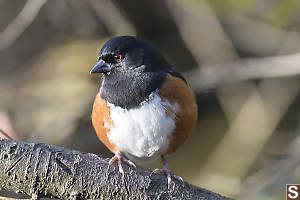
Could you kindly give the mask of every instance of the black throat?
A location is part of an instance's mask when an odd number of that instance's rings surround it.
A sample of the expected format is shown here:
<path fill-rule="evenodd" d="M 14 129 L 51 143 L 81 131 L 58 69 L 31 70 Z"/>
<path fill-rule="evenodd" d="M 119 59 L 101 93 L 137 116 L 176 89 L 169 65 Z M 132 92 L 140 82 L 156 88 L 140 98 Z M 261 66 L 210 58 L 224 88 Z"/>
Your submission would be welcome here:
<path fill-rule="evenodd" d="M 102 91 L 100 95 L 104 99 L 116 106 L 119 106 L 123 108 L 129 109 L 138 107 L 142 102 L 147 100 L 150 94 L 162 85 L 166 78 L 166 72 L 159 72 L 155 72 L 135 73 L 120 73 L 112 74 L 103 77 Z"/>

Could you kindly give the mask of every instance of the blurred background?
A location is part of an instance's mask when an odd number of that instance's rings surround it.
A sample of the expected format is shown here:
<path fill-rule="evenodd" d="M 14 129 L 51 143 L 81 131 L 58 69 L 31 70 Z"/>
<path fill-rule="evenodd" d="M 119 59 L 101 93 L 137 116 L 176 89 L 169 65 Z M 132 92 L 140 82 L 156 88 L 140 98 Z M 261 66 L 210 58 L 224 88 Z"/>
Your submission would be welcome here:
<path fill-rule="evenodd" d="M 300 92 L 300 0 L 228 0 L 224 1 L 174 0 L 131 1 L 115 0 L 0 0 L 0 128 L 16 140 L 47 143 L 110 157 L 112 155 L 97 138 L 91 124 L 91 112 L 93 100 L 99 88 L 100 82 L 99 76 L 92 76 L 88 73 L 97 60 L 97 54 L 103 44 L 112 37 L 122 35 L 131 35 L 148 41 L 164 55 L 177 70 L 183 73 L 196 95 L 199 111 L 199 121 L 193 134 L 177 152 L 167 158 L 171 169 L 190 183 L 238 199 L 283 199 L 285 195 L 285 183 L 300 183 Z M 147 168 L 161 167 L 161 163 L 157 162 Z"/>

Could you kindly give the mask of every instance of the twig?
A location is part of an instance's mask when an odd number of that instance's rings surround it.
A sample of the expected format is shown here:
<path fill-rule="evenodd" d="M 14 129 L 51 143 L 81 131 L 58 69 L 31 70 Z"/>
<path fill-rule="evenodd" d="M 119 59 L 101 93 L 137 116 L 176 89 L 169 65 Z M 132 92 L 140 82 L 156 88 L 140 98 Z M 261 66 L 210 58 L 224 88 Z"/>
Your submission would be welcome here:
<path fill-rule="evenodd" d="M 96 14 L 105 25 L 111 33 L 113 35 L 136 35 L 136 31 L 134 27 L 130 24 L 129 20 L 126 20 L 126 18 L 119 10 L 112 1 L 100 0 L 89 0 L 88 2 L 93 10 L 94 10 Z"/>
<path fill-rule="evenodd" d="M 189 81 L 191 87 L 198 91 L 215 88 L 225 84 L 241 81 L 245 81 L 255 79 L 259 79 L 291 76 L 295 76 L 300 74 L 300 53 L 295 54 L 262 58 L 244 59 L 239 61 L 224 63 L 220 67 L 219 65 L 207 66 L 190 71 L 185 74 L 185 76 Z"/>
<path fill-rule="evenodd" d="M 242 197 L 253 195 L 251 196 L 262 197 L 259 199 L 265 198 L 265 196 L 272 197 L 276 196 L 270 191 L 278 191 L 287 183 L 292 182 L 294 174 L 300 164 L 299 154 L 300 152 L 300 136 L 297 136 L 293 141 L 288 144 L 286 148 L 281 149 L 280 151 L 284 156 L 280 157 L 269 164 L 265 166 L 261 169 L 257 171 L 245 179 L 244 181 L 240 186 L 240 190 L 238 196 Z M 298 126 L 296 130 L 296 134 L 299 135 L 300 131 L 300 119 L 298 119 Z M 263 179 L 260 177 L 264 177 Z"/>
<path fill-rule="evenodd" d="M 5 132 L 1 129 L 0 128 L 0 132 L 8 139 L 13 140 L 13 138 L 12 138 Z"/>
<path fill-rule="evenodd" d="M 174 22 L 177 26 L 180 34 L 185 42 L 188 48 L 192 54 L 199 64 L 210 62 L 208 63 L 221 63 L 225 60 L 230 60 L 238 58 L 229 39 L 225 33 L 214 11 L 206 1 L 187 1 L 189 2 L 178 0 L 169 0 L 166 1 L 169 11 L 173 18 Z"/>
<path fill-rule="evenodd" d="M 222 15 L 222 22 L 226 28 L 227 32 L 235 46 L 237 48 L 241 50 L 250 54 L 261 56 L 271 55 L 278 54 L 288 54 L 294 52 L 298 52 L 300 49 L 300 37 L 298 32 L 291 29 L 281 29 L 276 26 L 273 26 L 267 23 L 262 20 L 258 20 L 254 16 L 253 18 L 227 12 L 226 15 Z M 292 27 L 292 24 L 289 25 Z"/>
<path fill-rule="evenodd" d="M 18 15 L 7 27 L 0 35 L 0 50 L 3 50 L 11 45 L 26 29 L 34 20 L 37 15 L 42 7 L 47 1 L 48 0 L 27 0 L 26 4 L 22 10 Z"/>

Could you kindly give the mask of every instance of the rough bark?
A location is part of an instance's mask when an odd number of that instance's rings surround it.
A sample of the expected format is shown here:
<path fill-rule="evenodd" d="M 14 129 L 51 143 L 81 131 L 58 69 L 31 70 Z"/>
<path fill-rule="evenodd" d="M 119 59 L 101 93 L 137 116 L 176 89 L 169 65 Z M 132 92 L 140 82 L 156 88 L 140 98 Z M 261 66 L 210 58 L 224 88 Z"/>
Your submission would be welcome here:
<path fill-rule="evenodd" d="M 31 143 L 0 139 L 0 190 L 13 191 L 13 192 L 27 194 L 33 198 L 52 197 L 63 199 L 166 199 L 212 199 L 214 200 L 229 199 L 220 195 L 204 189 L 185 183 L 176 180 L 170 189 L 167 188 L 167 180 L 164 175 L 154 174 L 147 170 L 137 167 L 137 169 L 132 169 L 124 165 L 125 172 L 125 176 L 123 180 L 115 166 L 111 166 L 108 176 L 106 176 L 106 171 L 108 164 L 108 160 L 93 154 L 70 150 L 61 147 L 48 145 L 40 143 Z"/>

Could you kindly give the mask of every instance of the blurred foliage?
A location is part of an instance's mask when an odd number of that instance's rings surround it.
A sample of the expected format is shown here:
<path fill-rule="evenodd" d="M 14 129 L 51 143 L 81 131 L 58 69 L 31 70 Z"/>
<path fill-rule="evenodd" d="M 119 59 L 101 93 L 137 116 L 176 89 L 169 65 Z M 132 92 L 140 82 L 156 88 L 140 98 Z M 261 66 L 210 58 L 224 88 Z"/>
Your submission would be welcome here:
<path fill-rule="evenodd" d="M 98 52 L 106 40 L 118 35 L 133 35 L 148 41 L 164 55 L 176 69 L 184 74 L 191 87 L 195 90 L 199 111 L 199 120 L 195 132 L 175 154 L 168 157 L 170 168 L 189 182 L 225 195 L 241 199 L 283 199 L 286 183 L 300 183 L 299 158 L 300 103 L 299 89 L 300 57 L 300 2 L 296 0 L 229 0 L 225 1 L 211 0 L 204 1 L 192 0 L 183 1 L 177 0 L 130 1 L 118 0 L 53 0 L 49 1 L 33 0 L 0 0 L 0 127 L 15 139 L 55 144 L 79 150 L 108 156 L 112 155 L 97 139 L 90 120 L 93 99 L 100 86 L 100 78 L 89 75 L 89 71 L 96 62 Z M 150 168 L 160 167 L 162 163 L 158 162 L 146 167 Z"/>
<path fill-rule="evenodd" d="M 280 0 L 282 1 L 278 1 L 277 5 L 274 6 L 273 10 L 270 11 L 269 16 L 268 18 L 270 19 L 271 23 L 280 27 L 285 27 L 290 24 L 300 8 L 299 1 L 295 0 L 288 1 Z"/>
<path fill-rule="evenodd" d="M 226 11 L 226 12 L 230 11 L 234 12 L 245 13 L 251 10 L 255 4 L 256 1 L 254 0 L 243 0 L 245 1 L 233 0 L 222 1 L 216 0 L 211 0 L 209 1 L 213 7 L 219 11 L 223 12 Z"/>

